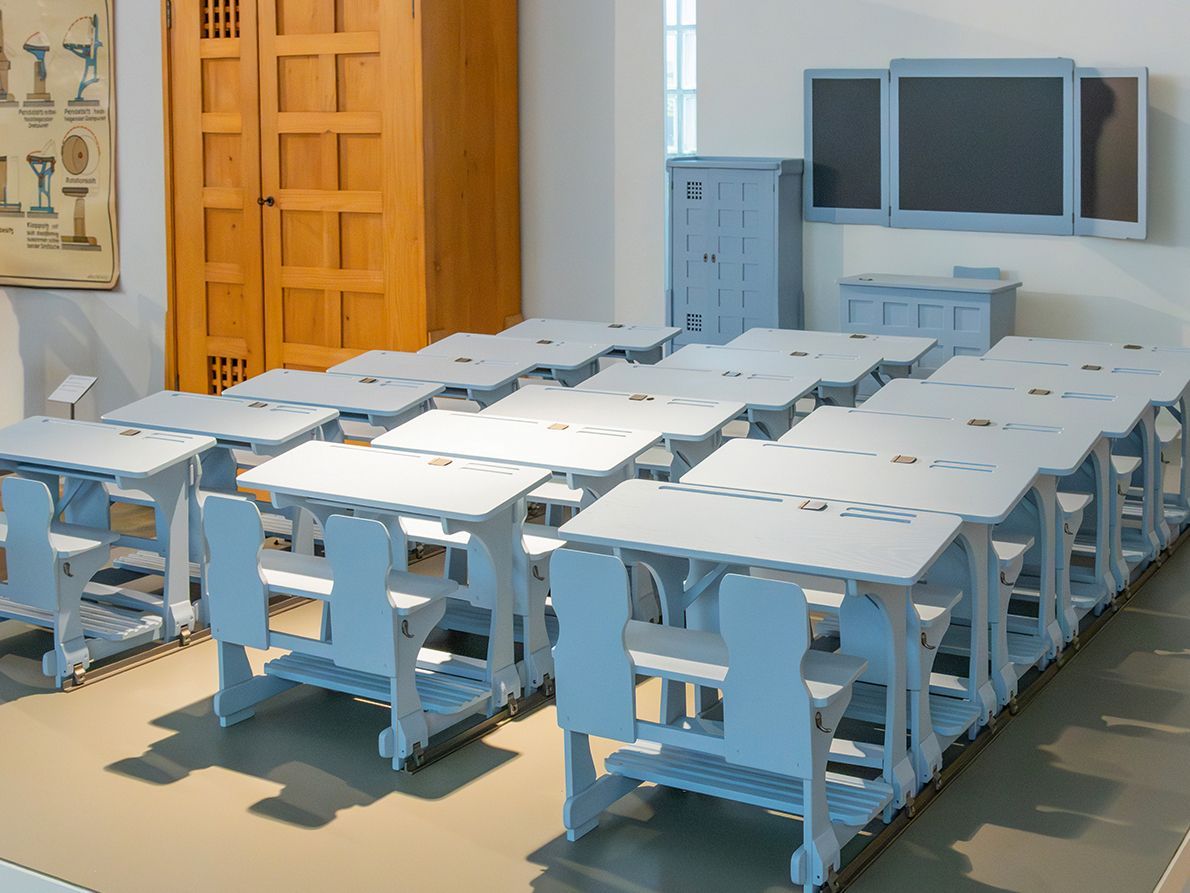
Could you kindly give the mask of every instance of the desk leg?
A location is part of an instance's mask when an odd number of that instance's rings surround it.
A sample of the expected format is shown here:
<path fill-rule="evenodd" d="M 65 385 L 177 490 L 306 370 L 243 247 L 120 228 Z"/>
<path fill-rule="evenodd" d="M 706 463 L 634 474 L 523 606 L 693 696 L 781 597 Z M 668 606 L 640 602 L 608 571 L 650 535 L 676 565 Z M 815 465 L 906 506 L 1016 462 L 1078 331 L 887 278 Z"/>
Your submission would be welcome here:
<path fill-rule="evenodd" d="M 819 390 L 819 397 L 821 402 L 831 405 L 846 407 L 854 407 L 856 403 L 856 397 L 857 385 L 845 386 L 830 386 L 820 385 Z"/>
<path fill-rule="evenodd" d="M 1126 587 L 1129 579 L 1127 564 L 1123 556 L 1121 533 L 1119 529 L 1120 514 L 1114 510 L 1118 495 L 1111 457 L 1110 441 L 1102 437 L 1095 446 L 1091 454 L 1094 482 L 1095 510 L 1095 574 L 1103 588 L 1103 602 L 1107 601 L 1118 591 Z"/>
<path fill-rule="evenodd" d="M 662 612 L 661 623 L 682 628 L 687 626 L 685 612 L 686 604 L 685 581 L 689 568 L 689 562 L 685 559 L 629 550 L 618 550 L 621 560 L 636 574 L 647 571 L 652 574 Z M 662 680 L 662 687 L 659 722 L 671 725 L 687 715 L 685 685 L 679 681 Z"/>
<path fill-rule="evenodd" d="M 1064 527 L 1058 507 L 1056 481 L 1052 476 L 1039 476 L 1034 485 L 1032 496 L 1039 520 L 1039 552 L 1042 557 L 1039 593 L 1039 614 L 1038 633 L 1046 642 L 1045 658 L 1055 659 L 1066 643 L 1072 640 L 1077 631 L 1077 619 L 1074 614 L 1071 598 L 1068 562 L 1064 553 Z"/>
<path fill-rule="evenodd" d="M 721 446 L 722 442 L 722 431 L 715 431 L 712 435 L 700 441 L 675 441 L 671 440 L 666 444 L 673 457 L 670 473 L 670 482 L 678 482 L 683 475 L 698 464 Z"/>
<path fill-rule="evenodd" d="M 483 522 L 447 521 L 444 526 L 447 533 L 468 532 L 472 537 L 468 555 L 469 586 L 477 593 L 482 593 L 491 600 L 489 606 L 491 614 L 487 659 L 487 676 L 492 692 L 491 712 L 495 712 L 521 696 L 522 689 L 514 654 L 514 618 L 515 596 L 513 585 L 514 565 L 514 550 L 523 548 L 520 539 L 525 516 L 525 503 L 519 500 L 516 505 Z"/>
<path fill-rule="evenodd" d="M 748 417 L 750 424 L 748 436 L 750 439 L 769 440 L 773 441 L 777 440 L 792 428 L 795 414 L 795 407 L 791 406 L 788 410 L 749 410 Z"/>
<path fill-rule="evenodd" d="M 1176 407 L 1171 407 L 1171 412 L 1178 421 L 1181 428 L 1181 466 L 1179 472 L 1178 505 L 1183 511 L 1190 510 L 1190 416 L 1186 413 L 1190 406 L 1190 391 L 1182 395 Z M 1190 522 L 1190 517 L 1183 524 Z"/>
<path fill-rule="evenodd" d="M 886 821 L 891 820 L 893 807 L 899 808 L 911 801 L 917 789 L 916 774 L 906 748 L 907 726 L 907 611 L 913 610 L 908 588 L 865 583 L 858 590 L 848 583 L 848 595 L 843 601 L 840 613 L 841 651 L 866 658 L 869 666 L 860 679 L 884 686 L 886 694 L 882 777 L 893 788 L 894 798 L 885 815 Z M 986 627 L 980 634 L 986 641 Z"/>
<path fill-rule="evenodd" d="M 154 501 L 156 533 L 158 548 L 165 560 L 163 603 L 164 624 L 163 637 L 167 641 L 182 635 L 182 630 L 196 631 L 197 619 L 190 597 L 190 563 L 193 558 L 201 565 L 203 554 L 198 482 L 200 472 L 198 459 L 169 468 L 143 481 L 120 481 L 122 487 L 141 487 Z"/>

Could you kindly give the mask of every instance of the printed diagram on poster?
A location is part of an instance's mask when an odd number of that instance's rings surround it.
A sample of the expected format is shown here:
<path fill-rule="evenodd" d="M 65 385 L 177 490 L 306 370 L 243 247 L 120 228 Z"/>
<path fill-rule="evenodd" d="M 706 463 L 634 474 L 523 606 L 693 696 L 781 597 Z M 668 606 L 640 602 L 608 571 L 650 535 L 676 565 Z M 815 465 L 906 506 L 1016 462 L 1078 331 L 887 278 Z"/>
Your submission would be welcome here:
<path fill-rule="evenodd" d="M 0 0 L 0 284 L 36 287 L 112 288 L 119 277 L 115 182 L 115 115 L 111 0 Z"/>

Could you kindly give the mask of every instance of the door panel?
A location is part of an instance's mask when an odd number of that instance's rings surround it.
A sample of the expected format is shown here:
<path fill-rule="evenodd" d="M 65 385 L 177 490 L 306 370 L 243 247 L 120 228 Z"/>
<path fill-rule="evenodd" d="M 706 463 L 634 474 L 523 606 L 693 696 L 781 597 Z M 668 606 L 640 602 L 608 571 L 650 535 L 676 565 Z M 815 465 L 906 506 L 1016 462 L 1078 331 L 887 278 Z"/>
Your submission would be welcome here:
<path fill-rule="evenodd" d="M 684 328 L 678 343 L 714 341 L 714 319 L 711 298 L 712 271 L 711 254 L 713 250 L 715 227 L 715 172 L 702 169 L 675 169 L 672 176 L 671 213 L 671 237 L 673 245 L 673 268 L 671 272 L 672 305 L 672 325 Z"/>
<path fill-rule="evenodd" d="M 260 263 L 259 153 L 258 70 L 255 4 L 246 0 L 174 0 L 174 24 L 170 34 L 172 58 L 173 158 L 176 301 L 179 387 L 212 394 L 264 370 L 264 330 Z"/>
<path fill-rule="evenodd" d="M 398 88 L 388 71 L 394 40 L 413 45 L 412 20 L 393 15 L 382 0 L 280 0 L 260 5 L 260 86 L 263 194 L 276 202 L 264 209 L 264 301 L 268 366 L 325 368 L 364 349 L 396 346 L 400 310 L 393 293 L 420 288 L 418 283 L 390 277 L 385 245 L 392 215 L 401 208 L 386 202 L 386 153 L 391 136 L 385 120 Z M 416 155 L 402 159 L 407 169 Z"/>

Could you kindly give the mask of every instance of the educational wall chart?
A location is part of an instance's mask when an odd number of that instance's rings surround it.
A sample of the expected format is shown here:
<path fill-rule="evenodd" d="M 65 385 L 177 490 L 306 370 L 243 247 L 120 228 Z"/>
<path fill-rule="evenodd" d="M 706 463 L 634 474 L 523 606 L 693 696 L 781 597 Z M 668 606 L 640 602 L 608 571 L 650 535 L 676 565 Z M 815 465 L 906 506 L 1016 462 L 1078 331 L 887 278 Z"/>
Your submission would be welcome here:
<path fill-rule="evenodd" d="M 119 276 L 115 186 L 115 103 L 113 85 L 112 0 L 0 0 L 0 284 L 36 287 L 112 288 Z"/>

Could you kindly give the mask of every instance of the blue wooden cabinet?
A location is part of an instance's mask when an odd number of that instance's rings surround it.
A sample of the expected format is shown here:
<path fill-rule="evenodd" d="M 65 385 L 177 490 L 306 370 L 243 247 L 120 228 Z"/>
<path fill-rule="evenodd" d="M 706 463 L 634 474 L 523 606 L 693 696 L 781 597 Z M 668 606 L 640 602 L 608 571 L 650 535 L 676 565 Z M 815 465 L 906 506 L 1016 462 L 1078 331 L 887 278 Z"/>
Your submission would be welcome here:
<path fill-rule="evenodd" d="M 917 369 L 927 375 L 953 356 L 982 355 L 1003 337 L 1013 334 L 1017 290 L 1021 282 L 993 279 L 909 276 L 868 273 L 840 279 L 841 331 L 854 333 L 923 336 L 937 339 L 938 344 L 922 358 Z"/>
<path fill-rule="evenodd" d="M 683 329 L 674 346 L 690 343 L 724 344 L 752 327 L 802 328 L 804 323 L 802 257 L 802 163 L 801 159 L 704 157 L 671 158 L 667 163 L 670 193 L 669 279 L 667 317 L 669 324 Z"/>

